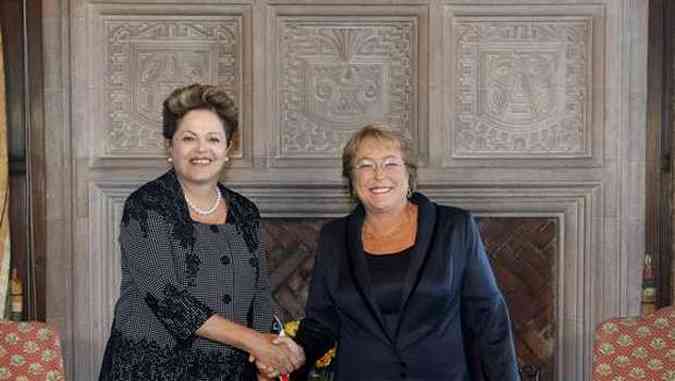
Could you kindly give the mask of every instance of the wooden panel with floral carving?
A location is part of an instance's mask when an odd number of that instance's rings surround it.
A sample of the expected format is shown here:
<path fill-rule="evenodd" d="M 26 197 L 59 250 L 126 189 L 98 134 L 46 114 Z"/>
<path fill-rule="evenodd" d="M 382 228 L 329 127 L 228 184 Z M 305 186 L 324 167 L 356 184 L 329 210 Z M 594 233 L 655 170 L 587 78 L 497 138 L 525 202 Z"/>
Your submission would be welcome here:
<path fill-rule="evenodd" d="M 451 19 L 447 39 L 452 45 L 449 49 L 456 54 L 450 58 L 452 77 L 453 97 L 448 100 L 454 112 L 450 114 L 450 155 L 452 159 L 471 158 L 505 158 L 534 159 L 543 157 L 572 158 L 587 158 L 592 155 L 591 94 L 594 79 L 592 74 L 593 56 L 592 46 L 594 21 L 592 16 L 562 16 L 554 18 L 541 16 L 518 17 L 472 16 L 458 16 Z"/>

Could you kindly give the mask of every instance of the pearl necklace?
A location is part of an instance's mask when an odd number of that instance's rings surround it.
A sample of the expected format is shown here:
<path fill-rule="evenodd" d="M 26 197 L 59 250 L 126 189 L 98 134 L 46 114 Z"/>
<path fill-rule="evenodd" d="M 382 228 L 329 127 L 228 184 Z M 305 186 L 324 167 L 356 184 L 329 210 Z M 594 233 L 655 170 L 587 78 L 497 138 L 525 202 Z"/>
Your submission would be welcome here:
<path fill-rule="evenodd" d="M 204 210 L 197 207 L 191 202 L 186 193 L 184 193 L 184 195 L 186 202 L 191 209 L 196 213 L 204 216 L 209 215 L 216 211 L 217 208 L 221 200 L 221 193 L 217 188 L 216 191 L 216 198 L 214 203 L 212 207 L 208 209 Z"/>

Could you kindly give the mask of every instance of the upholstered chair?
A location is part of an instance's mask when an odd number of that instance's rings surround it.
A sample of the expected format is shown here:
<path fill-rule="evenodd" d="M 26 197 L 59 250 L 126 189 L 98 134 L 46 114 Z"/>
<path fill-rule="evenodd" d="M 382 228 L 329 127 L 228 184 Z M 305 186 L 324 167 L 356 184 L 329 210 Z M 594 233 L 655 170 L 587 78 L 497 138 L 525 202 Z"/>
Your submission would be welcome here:
<path fill-rule="evenodd" d="M 63 361 L 59 335 L 55 329 L 42 322 L 17 322 L 0 320 L 0 380 L 31 381 L 51 381 L 64 380 Z"/>
<path fill-rule="evenodd" d="M 593 381 L 641 381 L 675 381 L 675 306 L 663 308 L 643 317 L 629 318 L 613 318 L 602 323 L 596 328 L 593 355 Z"/>

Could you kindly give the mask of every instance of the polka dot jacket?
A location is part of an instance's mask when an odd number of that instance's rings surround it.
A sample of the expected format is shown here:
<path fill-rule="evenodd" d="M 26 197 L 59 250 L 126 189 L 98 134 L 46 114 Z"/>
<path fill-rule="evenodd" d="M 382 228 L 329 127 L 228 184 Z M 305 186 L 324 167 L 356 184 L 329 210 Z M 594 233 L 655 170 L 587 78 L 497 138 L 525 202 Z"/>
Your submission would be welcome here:
<path fill-rule="evenodd" d="M 192 220 L 175 172 L 171 170 L 161 177 L 142 186 L 127 198 L 120 227 L 119 241 L 121 249 L 121 286 L 110 337 L 106 349 L 99 380 L 223 380 L 242 381 L 255 380 L 255 369 L 247 360 L 247 354 L 233 347 L 196 336 L 195 332 L 212 314 L 219 314 L 228 319 L 263 332 L 270 331 L 273 319 L 271 295 L 266 270 L 260 218 L 257 208 L 251 201 L 219 184 L 219 189 L 228 206 L 227 223 L 216 225 L 203 224 Z"/>

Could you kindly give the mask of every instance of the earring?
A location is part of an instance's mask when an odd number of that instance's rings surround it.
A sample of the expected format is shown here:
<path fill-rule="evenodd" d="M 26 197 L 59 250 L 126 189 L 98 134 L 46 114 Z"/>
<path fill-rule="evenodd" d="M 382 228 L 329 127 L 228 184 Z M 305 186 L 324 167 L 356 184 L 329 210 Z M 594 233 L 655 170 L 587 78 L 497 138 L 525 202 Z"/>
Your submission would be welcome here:
<path fill-rule="evenodd" d="M 229 156 L 225 156 L 224 158 L 224 162 L 226 163 L 230 161 L 230 160 Z"/>
<path fill-rule="evenodd" d="M 174 160 L 170 157 L 168 157 L 167 160 L 168 163 L 172 163 L 173 161 Z"/>
<path fill-rule="evenodd" d="M 410 199 L 412 198 L 413 192 L 412 187 L 409 187 L 407 191 L 407 198 Z"/>

